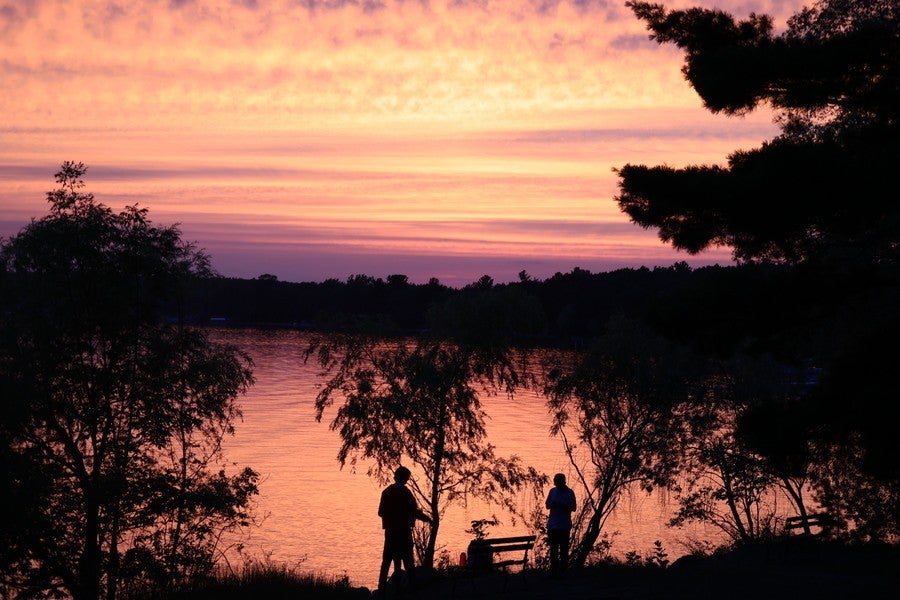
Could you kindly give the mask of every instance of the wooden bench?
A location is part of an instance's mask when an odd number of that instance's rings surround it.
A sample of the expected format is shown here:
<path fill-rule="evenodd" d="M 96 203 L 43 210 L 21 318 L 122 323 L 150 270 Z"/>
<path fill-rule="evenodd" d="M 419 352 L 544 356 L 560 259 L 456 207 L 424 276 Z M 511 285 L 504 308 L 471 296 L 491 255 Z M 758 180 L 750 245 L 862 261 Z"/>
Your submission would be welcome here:
<path fill-rule="evenodd" d="M 469 556 L 468 565 L 475 569 L 482 568 L 505 568 L 510 566 L 519 565 L 525 568 L 528 563 L 528 553 L 533 550 L 536 536 L 524 536 L 497 538 L 488 538 L 472 541 L 469 546 Z M 498 561 L 494 560 L 494 555 L 501 555 L 513 552 L 522 552 L 521 558 L 507 559 Z"/>
<path fill-rule="evenodd" d="M 800 530 L 799 535 L 814 535 L 826 533 L 835 523 L 834 519 L 826 513 L 815 513 L 802 516 L 794 516 L 785 518 L 785 530 L 790 534 L 796 530 Z M 813 528 L 817 529 L 817 532 L 813 533 Z"/>
<path fill-rule="evenodd" d="M 467 556 L 466 570 L 473 576 L 473 589 L 474 587 L 474 575 L 479 572 L 486 572 L 496 569 L 502 570 L 505 575 L 503 588 L 505 592 L 508 582 L 508 567 L 521 565 L 523 578 L 529 559 L 529 554 L 533 549 L 536 539 L 534 535 L 509 537 L 476 539 L 469 543 Z M 521 551 L 521 557 L 511 558 L 504 558 L 503 555 Z M 499 556 L 501 560 L 495 560 L 495 556 Z"/>

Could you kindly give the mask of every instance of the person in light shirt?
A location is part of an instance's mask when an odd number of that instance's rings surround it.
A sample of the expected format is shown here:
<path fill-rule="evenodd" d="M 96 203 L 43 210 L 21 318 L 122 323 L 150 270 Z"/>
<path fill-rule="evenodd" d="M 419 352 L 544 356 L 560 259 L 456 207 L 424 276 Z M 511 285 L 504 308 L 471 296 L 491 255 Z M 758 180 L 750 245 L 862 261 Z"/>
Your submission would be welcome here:
<path fill-rule="evenodd" d="M 546 506 L 549 511 L 549 515 L 547 527 L 550 556 L 550 568 L 553 575 L 561 575 L 567 568 L 572 522 L 571 515 L 576 509 L 576 498 L 573 490 L 566 485 L 566 479 L 564 474 L 558 472 L 553 479 L 554 487 L 550 489 L 546 502 Z"/>

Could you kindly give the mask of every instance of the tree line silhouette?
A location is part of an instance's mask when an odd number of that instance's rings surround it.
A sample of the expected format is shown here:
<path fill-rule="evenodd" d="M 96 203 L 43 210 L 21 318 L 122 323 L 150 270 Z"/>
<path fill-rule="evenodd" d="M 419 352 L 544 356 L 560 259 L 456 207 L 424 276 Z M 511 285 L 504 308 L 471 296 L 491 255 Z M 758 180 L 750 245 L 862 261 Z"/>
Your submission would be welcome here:
<path fill-rule="evenodd" d="M 528 303 L 530 322 L 520 322 L 519 343 L 565 347 L 577 346 L 601 333 L 610 317 L 619 315 L 646 320 L 674 336 L 726 352 L 749 336 L 764 338 L 787 334 L 786 329 L 814 326 L 812 319 L 867 294 L 867 287 L 879 285 L 870 276 L 852 272 L 838 276 L 828 268 L 805 267 L 801 269 L 777 264 L 749 264 L 692 268 L 682 261 L 667 267 L 642 267 L 595 273 L 579 268 L 541 280 L 522 272 L 518 282 L 496 283 L 487 275 L 463 288 L 450 288 L 435 280 L 425 284 L 412 284 L 405 275 L 390 275 L 386 279 L 357 274 L 344 281 L 333 279 L 302 283 L 279 281 L 271 275 L 253 279 L 199 278 L 189 282 L 187 293 L 171 311 L 197 325 L 220 324 L 231 326 L 286 327 L 314 330 L 333 330 L 376 325 L 387 334 L 417 333 L 441 326 L 435 319 L 435 309 L 443 304 L 492 295 L 506 297 L 506 302 L 498 302 L 497 310 L 507 312 L 524 308 L 512 300 Z"/>

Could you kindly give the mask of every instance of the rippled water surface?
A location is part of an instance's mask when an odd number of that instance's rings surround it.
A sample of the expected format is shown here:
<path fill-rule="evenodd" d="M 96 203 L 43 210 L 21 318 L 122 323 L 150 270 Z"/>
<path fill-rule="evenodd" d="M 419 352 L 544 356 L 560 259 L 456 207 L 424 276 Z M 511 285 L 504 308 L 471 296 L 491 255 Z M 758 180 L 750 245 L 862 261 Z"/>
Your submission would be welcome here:
<path fill-rule="evenodd" d="M 375 586 L 383 536 L 377 511 L 381 486 L 366 475 L 364 466 L 354 472 L 349 466 L 341 469 L 336 457 L 340 444 L 339 436 L 328 427 L 328 413 L 322 423 L 315 422 L 314 401 L 318 379 L 315 363 L 303 364 L 302 355 L 309 337 L 296 331 L 211 329 L 212 339 L 233 344 L 248 352 L 255 362 L 256 383 L 240 401 L 244 415 L 234 436 L 225 441 L 225 455 L 229 462 L 253 468 L 262 475 L 257 509 L 263 521 L 243 542 L 249 554 L 311 571 L 349 576 L 354 585 Z M 512 399 L 502 395 L 483 399 L 489 418 L 487 425 L 489 439 L 502 455 L 515 454 L 542 473 L 571 472 L 560 441 L 549 436 L 550 421 L 543 400 L 533 394 L 522 394 Z M 703 528 L 669 530 L 665 525 L 673 509 L 664 495 L 635 492 L 624 497 L 605 529 L 613 533 L 613 552 L 619 556 L 633 549 L 647 556 L 655 540 L 661 540 L 671 559 L 685 552 L 683 542 L 688 539 L 719 539 L 716 531 Z M 497 516 L 503 523 L 489 531 L 492 536 L 525 533 L 525 528 L 499 509 L 471 503 L 466 507 L 453 507 L 442 520 L 438 544 L 456 558 L 468 545 L 470 520 Z"/>

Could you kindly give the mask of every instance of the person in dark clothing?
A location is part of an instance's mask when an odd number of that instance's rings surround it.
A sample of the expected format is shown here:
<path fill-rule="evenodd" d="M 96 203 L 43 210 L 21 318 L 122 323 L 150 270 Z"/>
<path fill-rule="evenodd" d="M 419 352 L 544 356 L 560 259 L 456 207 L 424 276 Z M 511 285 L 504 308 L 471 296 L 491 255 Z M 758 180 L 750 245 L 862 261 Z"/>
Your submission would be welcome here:
<path fill-rule="evenodd" d="M 561 575 L 567 568 L 570 539 L 570 533 L 572 526 L 571 513 L 576 510 L 576 501 L 574 491 L 566 485 L 565 474 L 559 473 L 554 476 L 554 487 L 550 490 L 546 502 L 546 506 L 549 510 L 549 516 L 547 525 L 551 572 L 555 575 Z"/>
<path fill-rule="evenodd" d="M 399 575 L 401 562 L 406 571 L 410 585 L 414 584 L 414 570 L 412 529 L 416 518 L 431 524 L 431 519 L 419 509 L 413 494 L 406 486 L 411 474 L 408 468 L 402 466 L 397 468 L 394 474 L 394 483 L 383 490 L 377 514 L 381 517 L 385 536 L 379 579 L 379 590 L 385 590 L 390 563 L 394 562 L 394 575 Z"/>

